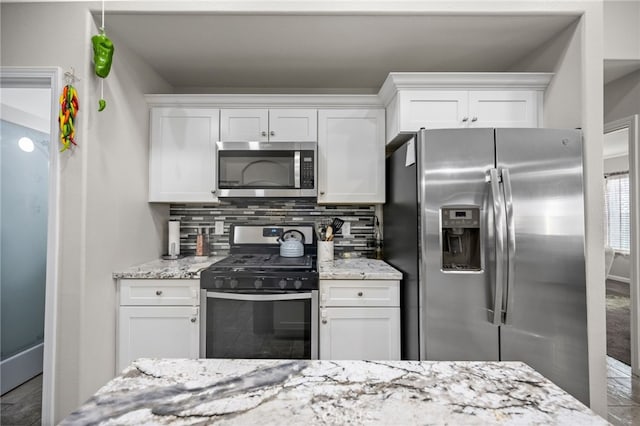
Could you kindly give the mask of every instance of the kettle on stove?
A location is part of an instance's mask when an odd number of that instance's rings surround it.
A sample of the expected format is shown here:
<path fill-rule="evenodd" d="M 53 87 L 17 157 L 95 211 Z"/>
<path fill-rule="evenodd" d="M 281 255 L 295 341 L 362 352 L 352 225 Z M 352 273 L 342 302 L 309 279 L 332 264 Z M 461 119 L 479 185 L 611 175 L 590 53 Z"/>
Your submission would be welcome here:
<path fill-rule="evenodd" d="M 277 240 L 280 245 L 280 257 L 300 257 L 304 255 L 304 246 L 303 244 L 305 239 L 303 233 L 294 229 L 290 229 L 292 230 L 285 231 Z"/>

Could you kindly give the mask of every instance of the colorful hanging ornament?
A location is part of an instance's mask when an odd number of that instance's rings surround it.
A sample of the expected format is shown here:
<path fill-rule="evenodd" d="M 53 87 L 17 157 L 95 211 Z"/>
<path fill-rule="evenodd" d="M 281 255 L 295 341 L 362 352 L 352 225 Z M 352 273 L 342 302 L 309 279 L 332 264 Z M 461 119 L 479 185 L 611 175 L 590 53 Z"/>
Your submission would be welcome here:
<path fill-rule="evenodd" d="M 100 28 L 100 34 L 95 35 L 91 38 L 94 55 L 93 59 L 94 63 L 94 68 L 96 75 L 102 79 L 101 84 L 101 98 L 99 101 L 99 106 L 98 111 L 104 110 L 106 106 L 106 101 L 104 98 L 104 80 L 108 75 L 112 65 L 114 52 L 115 48 L 113 43 L 106 35 L 104 28 L 104 0 L 102 1 L 102 25 Z"/>
<path fill-rule="evenodd" d="M 79 103 L 76 89 L 70 84 L 66 84 L 60 97 L 60 110 L 58 119 L 60 130 L 60 140 L 63 146 L 60 152 L 63 152 L 70 148 L 72 145 L 77 146 L 75 139 L 75 126 L 74 124 L 75 118 L 79 110 Z"/>

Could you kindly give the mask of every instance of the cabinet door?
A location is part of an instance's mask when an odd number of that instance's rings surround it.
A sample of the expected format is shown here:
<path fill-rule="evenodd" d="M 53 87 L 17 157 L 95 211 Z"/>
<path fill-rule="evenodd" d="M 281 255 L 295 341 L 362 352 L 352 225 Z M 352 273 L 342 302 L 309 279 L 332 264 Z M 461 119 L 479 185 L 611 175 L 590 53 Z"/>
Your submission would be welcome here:
<path fill-rule="evenodd" d="M 400 360 L 400 308 L 342 308 L 321 308 L 320 316 L 319 345 L 319 358 L 323 360 Z"/>
<path fill-rule="evenodd" d="M 138 306 L 121 306 L 119 310 L 118 335 L 118 357 L 117 368 L 119 373 L 134 360 L 141 357 L 164 358 L 187 358 L 196 359 L 199 355 L 199 308 L 178 306 L 168 307 Z"/>
<path fill-rule="evenodd" d="M 319 110 L 318 115 L 318 204 L 353 203 L 385 203 L 385 176 L 384 151 L 385 147 L 384 110 L 374 109 L 355 109 L 351 110 Z"/>
<path fill-rule="evenodd" d="M 317 109 L 271 109 L 269 112 L 269 142 L 313 142 L 317 141 Z"/>
<path fill-rule="evenodd" d="M 406 131 L 415 132 L 424 127 L 428 129 L 465 127 L 468 120 L 468 91 L 441 91 L 409 90 L 400 94 L 401 127 L 400 131 Z"/>
<path fill-rule="evenodd" d="M 469 127 L 538 127 L 537 95 L 535 91 L 471 91 L 469 94 Z"/>
<path fill-rule="evenodd" d="M 269 125 L 267 109 L 222 109 L 220 112 L 220 141 L 268 141 L 268 127 Z"/>
<path fill-rule="evenodd" d="M 151 113 L 151 130 L 149 176 L 149 202 L 216 202 L 217 198 L 212 191 L 216 189 L 216 163 L 215 144 L 219 135 L 219 110 L 203 108 L 152 108 Z"/>

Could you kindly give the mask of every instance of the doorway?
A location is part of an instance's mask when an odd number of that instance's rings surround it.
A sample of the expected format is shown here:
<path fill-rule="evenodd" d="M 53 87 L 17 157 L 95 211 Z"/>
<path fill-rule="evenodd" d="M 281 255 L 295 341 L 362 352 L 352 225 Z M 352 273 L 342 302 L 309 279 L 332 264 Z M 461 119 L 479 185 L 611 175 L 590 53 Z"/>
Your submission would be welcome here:
<path fill-rule="evenodd" d="M 639 189 L 638 180 L 638 116 L 636 115 L 604 125 L 604 138 L 605 204 L 605 217 L 606 223 L 605 234 L 605 259 L 607 310 L 607 354 L 631 366 L 631 370 L 634 375 L 640 375 L 639 357 L 640 329 L 638 322 L 640 305 L 637 275 L 638 271 L 638 193 Z"/>
<path fill-rule="evenodd" d="M 0 271 L 2 352 L 0 374 L 2 395 L 36 376 L 42 382 L 39 402 L 42 408 L 38 414 L 44 424 L 52 424 L 55 354 L 55 322 L 58 231 L 57 209 L 59 172 L 57 140 L 58 130 L 56 115 L 61 72 L 58 68 L 50 67 L 27 68 L 11 67 L 0 67 L 0 183 L 2 190 L 0 205 Z M 3 400 L 3 422 L 6 407 Z"/>

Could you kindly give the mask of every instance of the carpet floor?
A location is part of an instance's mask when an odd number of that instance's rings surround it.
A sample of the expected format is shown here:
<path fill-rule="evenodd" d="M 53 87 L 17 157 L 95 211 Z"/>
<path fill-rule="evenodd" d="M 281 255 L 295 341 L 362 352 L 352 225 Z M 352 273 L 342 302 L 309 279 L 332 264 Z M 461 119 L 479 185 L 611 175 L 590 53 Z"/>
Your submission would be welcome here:
<path fill-rule="evenodd" d="M 607 355 L 612 357 L 628 365 L 631 363 L 630 358 L 630 295 L 629 284 L 610 280 L 606 280 L 606 311 L 607 345 Z"/>

